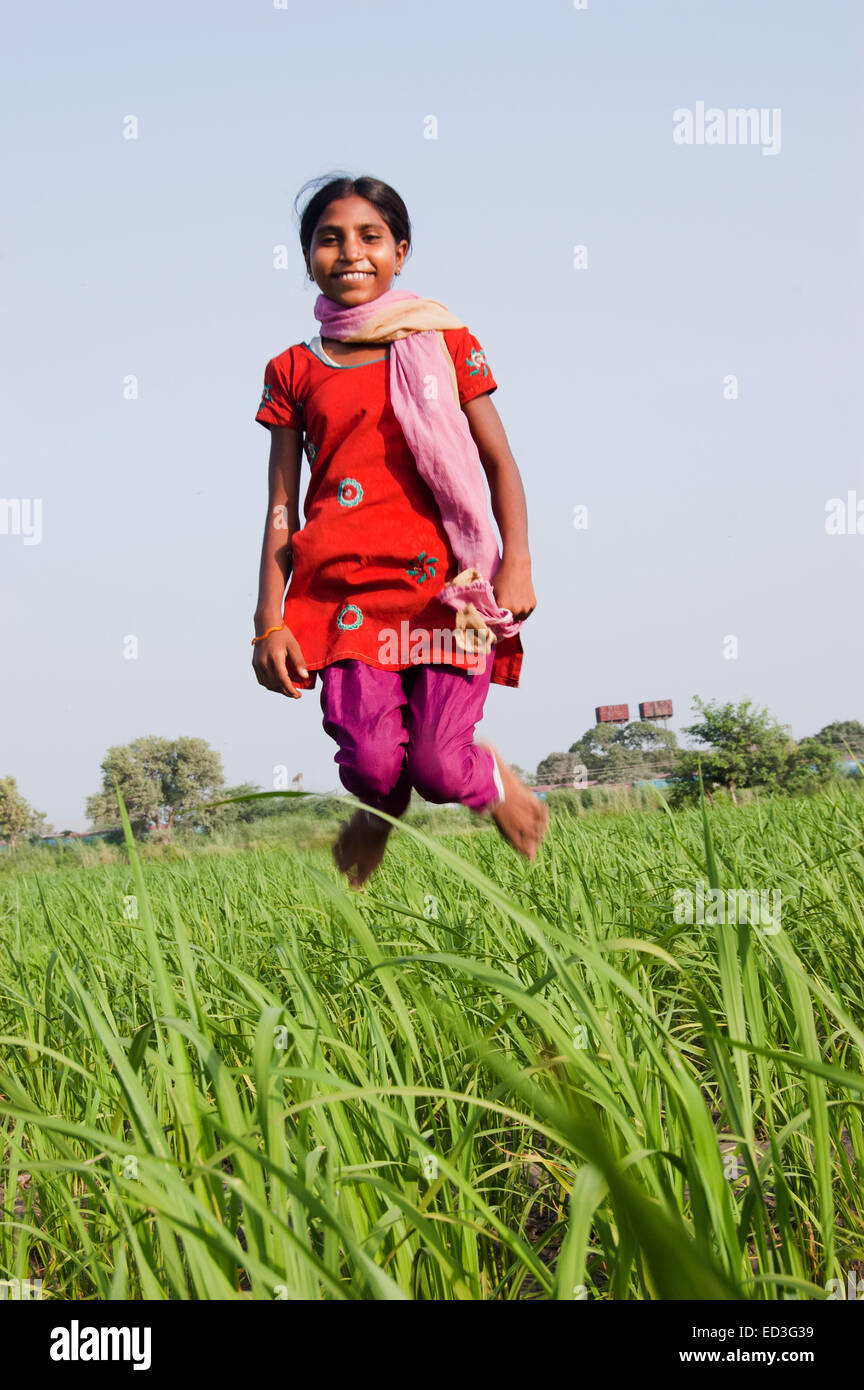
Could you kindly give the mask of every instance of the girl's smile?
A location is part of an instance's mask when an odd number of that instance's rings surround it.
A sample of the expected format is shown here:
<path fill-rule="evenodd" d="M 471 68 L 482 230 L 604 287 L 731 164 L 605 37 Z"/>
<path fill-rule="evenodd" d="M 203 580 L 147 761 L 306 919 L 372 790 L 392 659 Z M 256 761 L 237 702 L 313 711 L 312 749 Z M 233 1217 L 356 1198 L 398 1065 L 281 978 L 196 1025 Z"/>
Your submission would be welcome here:
<path fill-rule="evenodd" d="M 368 302 L 389 290 L 394 276 L 400 269 L 408 250 L 408 241 L 396 243 L 393 234 L 373 205 L 357 195 L 335 200 L 326 207 L 315 229 L 307 257 L 307 268 L 324 295 L 347 307 Z"/>

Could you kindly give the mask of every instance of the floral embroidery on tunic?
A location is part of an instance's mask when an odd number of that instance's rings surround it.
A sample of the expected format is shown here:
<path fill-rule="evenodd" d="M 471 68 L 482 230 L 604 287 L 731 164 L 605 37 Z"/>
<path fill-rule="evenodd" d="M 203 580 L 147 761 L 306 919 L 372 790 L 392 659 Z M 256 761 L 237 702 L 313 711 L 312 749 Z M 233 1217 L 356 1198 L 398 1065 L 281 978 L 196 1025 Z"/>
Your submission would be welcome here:
<path fill-rule="evenodd" d="M 355 478 L 346 477 L 340 481 L 338 491 L 338 498 L 340 505 L 348 507 L 356 506 L 363 498 L 363 488 Z"/>
<path fill-rule="evenodd" d="M 263 390 L 261 401 L 258 408 L 258 412 L 267 404 L 272 404 L 272 390 L 270 386 L 265 384 Z"/>
<path fill-rule="evenodd" d="M 342 630 L 351 631 L 360 627 L 363 622 L 363 616 L 362 612 L 358 606 L 349 603 L 344 606 L 337 617 L 337 625 Z M 356 616 L 354 621 L 347 621 L 345 620 L 352 615 Z"/>
<path fill-rule="evenodd" d="M 483 378 L 487 376 L 489 372 L 485 351 L 479 348 L 472 349 L 471 355 L 465 358 L 465 363 L 471 368 L 469 375 L 476 375 L 482 368 Z"/>
<path fill-rule="evenodd" d="M 427 555 L 426 551 L 421 551 L 414 564 L 411 568 L 406 567 L 406 573 L 412 577 L 416 577 L 418 584 L 422 584 L 427 578 L 435 576 L 435 566 L 438 562 L 438 557 Z"/>
<path fill-rule="evenodd" d="M 319 446 L 307 438 L 304 441 L 304 446 L 310 466 L 314 465 L 315 460 L 319 452 Z"/>

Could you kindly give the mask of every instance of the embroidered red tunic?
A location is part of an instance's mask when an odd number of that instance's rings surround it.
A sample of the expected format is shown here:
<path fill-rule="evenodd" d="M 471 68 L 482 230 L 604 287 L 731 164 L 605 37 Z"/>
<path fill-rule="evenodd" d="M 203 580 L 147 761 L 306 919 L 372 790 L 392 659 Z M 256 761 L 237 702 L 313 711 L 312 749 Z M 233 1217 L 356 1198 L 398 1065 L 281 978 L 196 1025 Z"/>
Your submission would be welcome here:
<path fill-rule="evenodd" d="M 455 612 L 435 596 L 461 569 L 453 554 L 434 495 L 420 475 L 389 399 L 389 351 L 374 361 L 353 366 L 337 364 L 327 357 L 318 339 L 292 346 L 267 363 L 262 401 L 254 419 L 266 427 L 281 426 L 302 431 L 311 474 L 304 504 L 305 525 L 292 537 L 293 565 L 284 605 L 284 620 L 298 641 L 310 676 L 291 678 L 298 687 L 313 688 L 318 670 L 340 659 L 355 658 L 381 669 L 400 669 L 431 659 L 471 668 L 477 661 L 449 641 L 435 643 L 433 634 L 455 629 Z M 454 364 L 461 403 L 498 389 L 482 348 L 467 328 L 443 331 Z M 491 654 L 493 683 L 518 687 L 523 652 L 520 635 L 496 642 Z M 424 632 L 431 635 L 425 644 L 416 638 Z"/>

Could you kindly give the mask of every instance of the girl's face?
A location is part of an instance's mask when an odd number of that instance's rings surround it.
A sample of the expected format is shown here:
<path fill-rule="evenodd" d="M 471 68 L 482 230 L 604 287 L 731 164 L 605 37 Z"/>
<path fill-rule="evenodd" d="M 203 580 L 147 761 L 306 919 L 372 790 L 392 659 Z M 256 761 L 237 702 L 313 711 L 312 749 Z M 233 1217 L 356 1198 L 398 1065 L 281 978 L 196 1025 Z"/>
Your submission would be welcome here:
<path fill-rule="evenodd" d="M 350 307 L 368 302 L 388 291 L 396 271 L 400 269 L 408 250 L 408 242 L 404 239 L 397 244 L 391 231 L 375 207 L 365 199 L 355 195 L 333 201 L 323 212 L 315 229 L 306 258 L 307 267 L 322 292 L 339 304 Z"/>

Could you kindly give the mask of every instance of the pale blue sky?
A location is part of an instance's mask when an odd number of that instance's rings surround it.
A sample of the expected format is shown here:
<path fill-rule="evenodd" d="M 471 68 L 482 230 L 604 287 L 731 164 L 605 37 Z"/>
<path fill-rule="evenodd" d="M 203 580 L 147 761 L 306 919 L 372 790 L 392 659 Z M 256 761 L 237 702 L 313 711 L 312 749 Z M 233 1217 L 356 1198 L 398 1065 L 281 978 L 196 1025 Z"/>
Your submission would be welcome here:
<path fill-rule="evenodd" d="M 204 736 L 222 753 L 227 779 L 271 785 L 274 764 L 304 771 L 307 788 L 336 788 L 335 746 L 322 731 L 318 688 L 295 703 L 258 688 L 249 664 L 258 559 L 265 510 L 268 434 L 253 421 L 266 360 L 316 331 L 291 204 L 304 180 L 335 168 L 380 176 L 403 193 L 415 227 L 415 246 L 400 285 L 448 304 L 480 338 L 500 386 L 495 398 L 526 485 L 538 607 L 525 628 L 521 689 L 492 688 L 481 733 L 528 769 L 592 725 L 594 704 L 672 697 L 679 728 L 694 696 L 764 703 L 800 737 L 835 719 L 864 717 L 861 604 L 864 535 L 827 536 L 825 502 L 864 489 L 861 444 L 861 7 L 852 0 L 594 0 L 581 12 L 569 0 L 314 4 L 222 3 L 49 3 L 8 14 L 4 57 L 3 387 L 5 403 L 0 497 L 42 499 L 42 542 L 0 533 L 4 670 L 0 768 L 58 828 L 81 828 L 106 748 L 144 734 Z M 673 143 L 673 111 L 697 104 L 781 109 L 781 149 Z M 122 399 L 126 375 L 138 376 L 139 400 Z M 572 528 L 575 505 L 588 506 L 588 530 Z M 575 244 L 588 246 L 588 269 L 573 269 Z M 140 138 L 124 141 L 122 121 L 136 115 Z M 739 377 L 739 399 L 723 399 L 726 375 Z M 124 660 L 123 638 L 137 636 L 139 659 Z M 438 140 L 423 139 L 425 116 L 437 116 Z M 273 268 L 276 246 L 289 247 L 289 268 Z M 728 634 L 738 637 L 738 660 L 722 655 Z"/>

